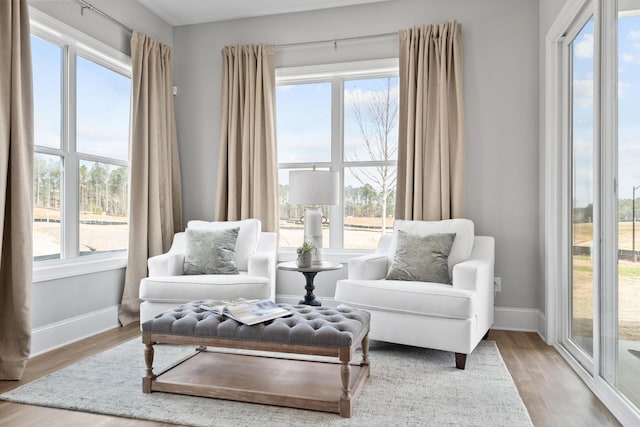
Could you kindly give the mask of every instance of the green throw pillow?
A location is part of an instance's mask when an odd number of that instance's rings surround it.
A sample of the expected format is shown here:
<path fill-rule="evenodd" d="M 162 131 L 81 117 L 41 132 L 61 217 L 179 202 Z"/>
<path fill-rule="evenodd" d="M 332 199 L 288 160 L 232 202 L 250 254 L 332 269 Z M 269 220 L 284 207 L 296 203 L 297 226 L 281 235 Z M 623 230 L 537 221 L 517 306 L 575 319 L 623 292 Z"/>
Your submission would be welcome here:
<path fill-rule="evenodd" d="M 451 280 L 449 276 L 448 257 L 456 235 L 455 233 L 447 234 L 436 233 L 424 236 L 418 236 L 398 230 L 396 251 L 395 251 L 390 270 L 385 279 L 392 280 L 417 281 L 450 284 Z"/>
<path fill-rule="evenodd" d="M 186 229 L 186 235 L 185 250 L 184 275 L 210 274 L 239 274 L 235 259 L 235 246 L 239 231 L 239 227 L 221 230 L 200 230 Z"/>

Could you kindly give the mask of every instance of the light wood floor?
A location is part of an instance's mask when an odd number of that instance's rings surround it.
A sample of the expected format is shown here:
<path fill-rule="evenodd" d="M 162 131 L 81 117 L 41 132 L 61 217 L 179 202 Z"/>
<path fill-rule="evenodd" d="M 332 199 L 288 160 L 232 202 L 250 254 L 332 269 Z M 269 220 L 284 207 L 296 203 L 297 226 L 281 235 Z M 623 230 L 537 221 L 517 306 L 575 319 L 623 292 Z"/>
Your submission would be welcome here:
<path fill-rule="evenodd" d="M 488 339 L 495 340 L 535 426 L 615 426 L 620 425 L 605 407 L 590 391 L 555 350 L 545 344 L 537 334 L 533 333 L 491 330 Z M 172 424 L 144 421 L 107 416 L 0 401 L 0 426 L 20 427 L 39 426 L 55 427 L 94 426 L 172 426 Z M 92 355 L 117 345 L 139 335 L 139 324 L 133 324 L 126 327 L 109 331 L 31 359 L 21 381 L 0 381 L 0 394 Z"/>

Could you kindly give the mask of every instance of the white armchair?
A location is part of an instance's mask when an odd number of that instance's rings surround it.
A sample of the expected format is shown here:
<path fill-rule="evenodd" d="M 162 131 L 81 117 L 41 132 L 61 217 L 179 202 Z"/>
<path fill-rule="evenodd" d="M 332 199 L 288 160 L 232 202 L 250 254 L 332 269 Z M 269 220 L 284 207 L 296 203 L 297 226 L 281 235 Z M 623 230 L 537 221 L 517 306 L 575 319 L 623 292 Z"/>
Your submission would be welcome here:
<path fill-rule="evenodd" d="M 349 260 L 348 278 L 337 282 L 335 300 L 371 312 L 370 339 L 455 352 L 456 368 L 464 369 L 467 356 L 487 334 L 493 322 L 494 310 L 494 289 L 493 284 L 495 244 L 493 237 L 474 236 L 473 222 L 463 219 L 440 221 L 395 221 L 393 235 L 383 235 L 375 253 Z M 457 233 L 447 260 L 452 284 L 385 279 L 393 259 L 397 237 L 397 229 L 423 236 L 435 233 Z"/>
<path fill-rule="evenodd" d="M 221 229 L 239 227 L 235 255 L 239 274 L 214 274 L 184 275 L 185 243 L 185 232 L 175 233 L 171 248 L 167 253 L 149 258 L 148 263 L 149 276 L 141 281 L 139 295 L 141 300 L 140 313 L 141 323 L 168 309 L 172 309 L 190 301 L 202 299 L 230 299 L 242 297 L 249 299 L 275 299 L 275 273 L 277 240 L 275 233 L 261 232 L 261 222 L 255 218 L 247 220 L 220 222 L 190 221 L 187 227 L 193 229 Z"/>

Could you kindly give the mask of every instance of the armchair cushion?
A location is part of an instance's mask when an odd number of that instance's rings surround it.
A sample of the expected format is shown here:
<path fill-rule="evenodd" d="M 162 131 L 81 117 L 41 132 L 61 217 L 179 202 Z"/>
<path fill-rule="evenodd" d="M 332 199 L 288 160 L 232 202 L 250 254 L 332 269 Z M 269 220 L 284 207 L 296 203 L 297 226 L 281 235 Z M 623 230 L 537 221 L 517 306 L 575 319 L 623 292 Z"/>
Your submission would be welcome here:
<path fill-rule="evenodd" d="M 246 219 L 238 221 L 213 221 L 211 222 L 199 220 L 192 220 L 187 223 L 187 228 L 197 230 L 222 230 L 239 227 L 235 250 L 235 259 L 238 270 L 243 271 L 248 271 L 248 259 L 251 254 L 255 253 L 257 248 L 259 237 L 261 230 L 261 222 L 257 219 Z"/>
<path fill-rule="evenodd" d="M 430 282 L 446 284 L 450 284 L 451 280 L 448 267 L 448 258 L 456 233 L 437 233 L 421 236 L 410 234 L 402 230 L 398 230 L 397 243 L 391 267 L 386 277 L 387 280 L 396 280 Z"/>
<path fill-rule="evenodd" d="M 269 277 L 251 276 L 245 274 L 231 275 L 208 275 L 190 275 L 162 277 L 149 277 L 141 280 L 139 295 L 142 300 L 148 303 L 167 303 L 180 304 L 190 301 L 201 299 L 232 299 L 240 297 L 251 299 L 268 299 L 271 292 L 271 283 Z"/>
<path fill-rule="evenodd" d="M 186 237 L 184 267 L 184 274 L 188 275 L 205 274 L 238 274 L 238 270 L 235 259 L 235 250 L 239 227 L 220 230 L 202 230 L 186 229 Z"/>
<path fill-rule="evenodd" d="M 400 313 L 407 313 L 419 315 L 460 319 L 467 319 L 476 315 L 476 308 L 474 302 L 475 292 L 456 288 L 444 284 L 406 281 L 384 280 L 356 280 L 344 279 L 339 281 L 335 296 L 336 300 L 367 310 L 373 310 Z"/>

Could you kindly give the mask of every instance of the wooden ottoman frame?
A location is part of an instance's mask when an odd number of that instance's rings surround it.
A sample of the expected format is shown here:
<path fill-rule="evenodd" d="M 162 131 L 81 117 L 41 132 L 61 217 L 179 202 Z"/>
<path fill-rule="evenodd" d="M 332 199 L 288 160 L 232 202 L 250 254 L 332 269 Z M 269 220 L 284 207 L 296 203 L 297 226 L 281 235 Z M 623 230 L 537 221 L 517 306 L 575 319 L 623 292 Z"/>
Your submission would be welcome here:
<path fill-rule="evenodd" d="M 369 326 L 367 322 L 349 346 L 285 343 L 254 340 L 178 335 L 170 333 L 143 332 L 142 341 L 145 346 L 144 354 L 146 367 L 146 374 L 142 381 L 143 393 L 157 391 L 216 398 L 338 413 L 343 417 L 351 417 L 353 404 L 370 372 L 368 349 L 368 338 Z M 193 345 L 197 347 L 194 353 L 155 374 L 153 370 L 154 344 L 170 344 Z M 353 355 L 358 347 L 362 347 L 362 359 L 359 364 L 352 364 Z M 314 358 L 288 355 L 303 355 L 335 357 L 339 360 Z M 206 347 L 214 347 L 213 351 Z"/>

